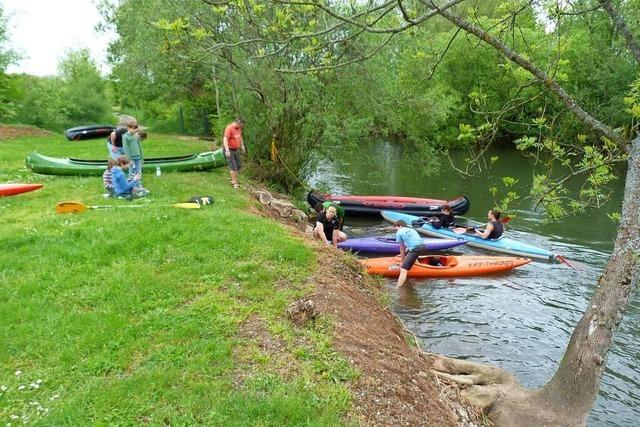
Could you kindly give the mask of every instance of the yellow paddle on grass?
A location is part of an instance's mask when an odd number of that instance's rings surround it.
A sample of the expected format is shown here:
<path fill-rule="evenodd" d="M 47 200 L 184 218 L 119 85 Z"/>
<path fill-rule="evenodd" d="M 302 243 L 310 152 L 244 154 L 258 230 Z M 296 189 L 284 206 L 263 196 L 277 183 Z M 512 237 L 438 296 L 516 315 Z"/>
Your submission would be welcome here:
<path fill-rule="evenodd" d="M 71 213 L 82 213 L 89 209 L 99 209 L 122 208 L 137 208 L 148 207 L 151 205 L 87 205 L 81 202 L 75 201 L 66 201 L 57 203 L 55 209 L 56 213 L 60 214 Z M 168 205 L 172 207 L 184 209 L 201 209 L 201 204 L 194 202 L 184 202 Z"/>

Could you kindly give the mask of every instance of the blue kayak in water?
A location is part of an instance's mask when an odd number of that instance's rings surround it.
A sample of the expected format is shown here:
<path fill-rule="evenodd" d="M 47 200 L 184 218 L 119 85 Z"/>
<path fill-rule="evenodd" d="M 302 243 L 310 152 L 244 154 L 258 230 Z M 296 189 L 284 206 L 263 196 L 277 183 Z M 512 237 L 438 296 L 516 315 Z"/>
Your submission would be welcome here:
<path fill-rule="evenodd" d="M 408 225 L 413 227 L 420 233 L 430 236 L 451 239 L 464 239 L 469 246 L 476 247 L 491 251 L 499 252 L 547 261 L 558 261 L 557 256 L 551 252 L 547 250 L 503 236 L 498 239 L 484 239 L 473 234 L 466 233 L 460 234 L 455 233 L 452 229 L 444 228 L 435 228 L 420 217 L 399 212 L 393 211 L 382 211 L 381 214 L 387 220 L 393 222 L 399 220 L 405 221 Z"/>
<path fill-rule="evenodd" d="M 395 255 L 400 253 L 400 244 L 396 242 L 395 237 L 378 236 L 376 237 L 352 238 L 338 244 L 338 248 L 355 252 L 360 252 L 374 254 L 384 254 Z M 423 238 L 422 241 L 426 248 L 431 251 L 436 251 L 448 249 L 468 243 L 462 239 L 449 239 Z"/>

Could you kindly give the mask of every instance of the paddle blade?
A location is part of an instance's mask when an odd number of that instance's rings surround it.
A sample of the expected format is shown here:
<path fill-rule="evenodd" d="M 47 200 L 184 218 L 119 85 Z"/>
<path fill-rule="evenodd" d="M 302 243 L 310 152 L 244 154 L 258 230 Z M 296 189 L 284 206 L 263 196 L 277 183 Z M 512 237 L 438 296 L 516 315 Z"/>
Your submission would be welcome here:
<path fill-rule="evenodd" d="M 511 217 L 507 216 L 503 217 L 505 218 L 500 219 L 500 222 L 503 224 L 508 224 L 512 219 Z"/>
<path fill-rule="evenodd" d="M 189 202 L 196 203 L 202 206 L 212 205 L 214 203 L 214 199 L 213 196 L 195 196 L 191 198 L 190 197 Z"/>
<path fill-rule="evenodd" d="M 197 203 L 193 202 L 186 202 L 182 203 L 177 203 L 170 205 L 175 208 L 188 209 L 200 209 L 201 205 Z"/>
<path fill-rule="evenodd" d="M 61 202 L 57 203 L 55 209 L 57 214 L 72 213 L 81 213 L 87 211 L 87 206 L 81 202 L 71 201 L 66 202 Z"/>
<path fill-rule="evenodd" d="M 568 261 L 564 256 L 560 255 L 556 255 L 556 259 L 561 263 L 565 264 L 576 271 L 579 270 L 570 263 Z"/>
<path fill-rule="evenodd" d="M 475 227 L 456 227 L 452 229 L 453 232 L 457 234 L 464 234 L 468 232 L 468 231 L 472 231 L 475 230 Z"/>

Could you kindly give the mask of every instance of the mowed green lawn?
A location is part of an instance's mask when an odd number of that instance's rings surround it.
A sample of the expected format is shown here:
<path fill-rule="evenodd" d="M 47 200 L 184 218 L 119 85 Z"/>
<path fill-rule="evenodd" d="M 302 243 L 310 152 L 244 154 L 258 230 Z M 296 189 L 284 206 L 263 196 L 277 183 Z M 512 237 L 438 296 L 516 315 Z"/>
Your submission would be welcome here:
<path fill-rule="evenodd" d="M 344 417 L 351 403 L 347 383 L 358 375 L 331 347 L 329 320 L 320 319 L 313 328 L 296 329 L 283 316 L 289 303 L 311 291 L 307 280 L 316 268 L 314 253 L 277 223 L 248 213 L 246 208 L 254 203 L 243 190 L 235 191 L 230 187 L 226 167 L 207 172 L 145 175 L 144 184 L 152 192 L 142 209 L 100 209 L 74 215 L 57 215 L 53 209 L 58 201 L 78 200 L 88 204 L 127 206 L 132 202 L 103 199 L 101 177 L 62 177 L 34 175 L 24 167 L 24 157 L 34 149 L 46 155 L 91 158 L 107 157 L 103 139 L 69 143 L 62 135 L 0 140 L 0 183 L 29 182 L 46 184 L 43 190 L 13 197 L 0 198 L 0 425 L 36 424 L 41 425 L 333 425 L 353 422 Z M 146 157 L 184 154 L 208 149 L 208 142 L 154 135 L 153 130 L 144 145 Z M 185 210 L 165 206 L 185 200 L 194 195 L 214 195 L 216 204 L 203 210 Z M 262 346 L 250 334 L 240 333 L 247 318 L 262 326 L 277 346 Z"/>

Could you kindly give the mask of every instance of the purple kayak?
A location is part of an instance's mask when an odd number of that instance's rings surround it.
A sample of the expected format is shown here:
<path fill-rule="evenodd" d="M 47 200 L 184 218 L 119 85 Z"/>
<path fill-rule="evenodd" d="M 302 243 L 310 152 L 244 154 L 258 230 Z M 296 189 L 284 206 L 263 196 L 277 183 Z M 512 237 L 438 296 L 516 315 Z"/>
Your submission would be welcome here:
<path fill-rule="evenodd" d="M 338 244 L 338 248 L 355 252 L 362 252 L 374 254 L 386 254 L 395 255 L 400 253 L 400 244 L 395 241 L 395 237 L 368 237 L 364 238 L 359 238 L 349 239 Z M 422 238 L 423 244 L 430 250 L 434 251 L 448 249 L 465 244 L 467 242 L 462 239 L 450 239 L 428 238 Z"/>

